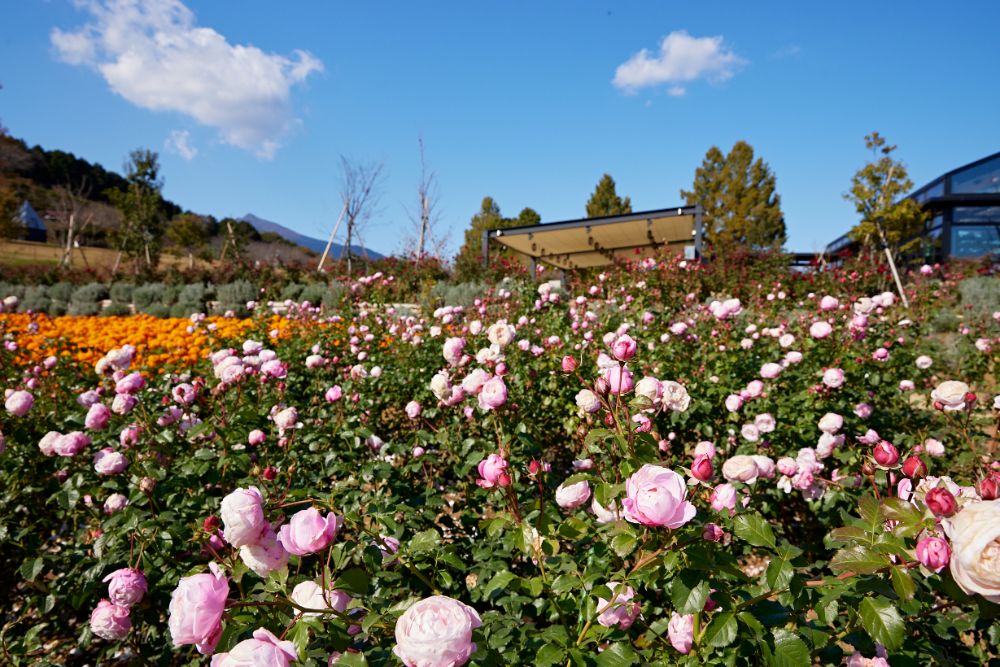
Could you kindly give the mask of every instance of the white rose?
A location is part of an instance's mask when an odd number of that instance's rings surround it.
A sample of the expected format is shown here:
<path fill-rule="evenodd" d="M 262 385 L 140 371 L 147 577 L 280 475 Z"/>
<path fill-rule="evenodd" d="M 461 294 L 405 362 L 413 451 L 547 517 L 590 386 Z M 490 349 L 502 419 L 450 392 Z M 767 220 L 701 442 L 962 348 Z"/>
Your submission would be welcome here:
<path fill-rule="evenodd" d="M 942 408 L 946 411 L 957 411 L 965 408 L 965 396 L 969 391 L 969 387 L 966 383 L 958 381 L 945 381 L 932 391 L 931 396 L 932 401 L 942 403 Z"/>
<path fill-rule="evenodd" d="M 950 563 L 951 572 L 956 583 L 968 594 L 979 594 L 991 602 L 1000 603 L 1000 499 L 967 505 L 951 518 L 944 521 L 945 530 L 951 541 L 953 552 Z"/>
<path fill-rule="evenodd" d="M 723 465 L 722 470 L 723 476 L 730 481 L 738 481 L 748 483 L 752 483 L 756 480 L 760 473 L 759 469 L 756 462 L 753 457 L 745 455 L 736 455 L 727 460 Z"/>

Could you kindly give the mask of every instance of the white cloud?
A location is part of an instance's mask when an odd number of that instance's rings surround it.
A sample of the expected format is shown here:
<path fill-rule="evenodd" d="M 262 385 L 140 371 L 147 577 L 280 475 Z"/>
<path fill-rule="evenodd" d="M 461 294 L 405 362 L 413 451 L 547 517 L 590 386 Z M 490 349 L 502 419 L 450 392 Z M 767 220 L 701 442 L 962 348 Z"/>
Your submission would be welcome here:
<path fill-rule="evenodd" d="M 323 69 L 322 63 L 308 52 L 296 50 L 291 57 L 265 52 L 254 46 L 228 43 L 225 37 L 210 28 L 196 26 L 194 14 L 179 0 L 76 0 L 77 6 L 91 14 L 92 20 L 76 31 L 51 30 L 51 40 L 60 59 L 70 64 L 91 66 L 102 75 L 112 91 L 139 107 L 151 110 L 179 112 L 219 131 L 222 141 L 268 159 L 273 158 L 282 138 L 297 124 L 291 108 L 290 88 Z"/>
<path fill-rule="evenodd" d="M 718 82 L 731 78 L 737 69 L 748 62 L 732 51 L 724 42 L 722 36 L 695 38 L 683 30 L 672 32 L 661 40 L 659 54 L 652 54 L 645 48 L 617 67 L 613 81 L 615 86 L 628 92 L 634 92 L 640 88 L 671 83 L 667 93 L 673 96 L 683 96 L 686 92 L 685 84 L 700 79 Z"/>
<path fill-rule="evenodd" d="M 172 152 L 177 154 L 186 161 L 192 160 L 198 153 L 198 149 L 189 143 L 190 137 L 189 131 L 185 130 L 172 130 L 165 143 L 165 148 L 168 152 Z"/>

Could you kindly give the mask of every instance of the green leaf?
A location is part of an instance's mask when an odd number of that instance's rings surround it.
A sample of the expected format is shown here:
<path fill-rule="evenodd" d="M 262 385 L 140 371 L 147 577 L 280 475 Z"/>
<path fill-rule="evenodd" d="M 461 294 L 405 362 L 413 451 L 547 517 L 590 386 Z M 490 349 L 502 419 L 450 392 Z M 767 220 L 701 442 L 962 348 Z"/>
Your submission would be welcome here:
<path fill-rule="evenodd" d="M 344 651 L 335 664 L 339 666 L 352 667 L 367 667 L 368 664 L 363 653 L 359 652 L 355 653 L 356 652 Z"/>
<path fill-rule="evenodd" d="M 733 528 L 734 533 L 739 537 L 754 546 L 775 548 L 776 542 L 773 531 L 768 523 L 758 514 L 753 513 L 751 514 L 742 514 L 736 517 L 734 521 Z"/>
<path fill-rule="evenodd" d="M 915 584 L 910 574 L 904 569 L 893 565 L 890 569 L 891 580 L 893 588 L 896 593 L 901 599 L 906 600 L 912 599 L 915 593 Z"/>
<path fill-rule="evenodd" d="M 337 579 L 334 584 L 335 589 L 345 591 L 357 597 L 361 597 L 366 595 L 368 591 L 369 578 L 366 572 L 358 568 L 351 568 L 343 572 Z"/>
<path fill-rule="evenodd" d="M 28 581 L 33 581 L 39 575 L 43 568 L 44 564 L 44 560 L 42 557 L 38 557 L 31 560 L 25 560 L 20 569 L 20 572 L 24 579 Z"/>
<path fill-rule="evenodd" d="M 768 663 L 774 667 L 809 667 L 811 663 L 810 651 L 804 641 L 797 634 L 782 628 L 777 628 L 773 632 L 775 650 Z"/>
<path fill-rule="evenodd" d="M 409 540 L 408 545 L 409 550 L 414 553 L 432 550 L 436 548 L 440 542 L 440 536 L 436 529 L 432 528 L 416 534 Z"/>
<path fill-rule="evenodd" d="M 903 619 L 896 608 L 889 600 L 879 597 L 867 597 L 862 600 L 858 610 L 864 628 L 875 642 L 881 643 L 890 651 L 898 649 L 902 644 L 905 632 L 905 625 Z"/>
<path fill-rule="evenodd" d="M 518 577 L 509 571 L 503 570 L 505 571 L 498 572 L 482 589 L 482 593 L 484 597 L 488 597 L 493 592 L 498 589 L 505 588 Z"/>
<path fill-rule="evenodd" d="M 737 634 L 738 626 L 736 619 L 733 612 L 724 612 L 715 616 L 705 630 L 701 641 L 706 642 L 711 646 L 718 647 L 725 647 L 732 643 Z"/>
<path fill-rule="evenodd" d="M 847 572 L 853 572 L 857 574 L 870 574 L 888 565 L 889 561 L 887 557 L 863 545 L 859 545 L 839 550 L 834 556 L 830 563 L 830 569 L 836 574 Z"/>
<path fill-rule="evenodd" d="M 765 578 L 769 587 L 772 591 L 786 588 L 794 575 L 794 569 L 790 562 L 783 558 L 777 557 L 772 559 L 768 566 L 765 574 Z"/>
<path fill-rule="evenodd" d="M 616 642 L 609 646 L 596 657 L 596 664 L 600 667 L 627 667 L 639 663 L 639 658 L 629 643 L 621 642 Z"/>
<path fill-rule="evenodd" d="M 565 655 L 565 649 L 555 644 L 545 644 L 537 653 L 535 659 L 535 667 L 548 667 L 552 665 L 561 663 L 564 659 Z"/>
<path fill-rule="evenodd" d="M 710 583 L 703 573 L 690 570 L 684 570 L 674 579 L 671 591 L 672 602 L 678 614 L 691 614 L 701 612 L 710 593 Z"/>
<path fill-rule="evenodd" d="M 611 541 L 611 547 L 619 557 L 624 559 L 634 550 L 637 544 L 637 538 L 632 532 L 628 531 L 617 534 Z"/>

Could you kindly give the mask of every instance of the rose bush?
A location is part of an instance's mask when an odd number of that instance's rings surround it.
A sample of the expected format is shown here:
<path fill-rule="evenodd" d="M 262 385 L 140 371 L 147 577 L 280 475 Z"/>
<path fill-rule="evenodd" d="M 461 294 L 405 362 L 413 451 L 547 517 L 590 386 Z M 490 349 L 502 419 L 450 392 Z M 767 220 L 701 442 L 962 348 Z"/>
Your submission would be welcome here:
<path fill-rule="evenodd" d="M 56 320 L 32 313 L 0 314 L 0 370 L 7 387 L 0 425 L 1 656 L 10 664 L 422 665 L 861 664 L 866 660 L 983 664 L 997 659 L 1000 464 L 995 463 L 998 317 L 976 315 L 961 300 L 962 273 L 948 266 L 906 276 L 910 308 L 885 295 L 887 275 L 871 265 L 800 274 L 763 264 L 724 268 L 667 259 L 581 277 L 559 290 L 511 280 L 483 290 L 471 304 L 441 303 L 413 315 L 379 301 L 392 277 L 373 274 L 346 285 L 351 298 L 335 310 L 262 296 L 247 320 L 204 317 L 129 325 L 106 318 Z"/>

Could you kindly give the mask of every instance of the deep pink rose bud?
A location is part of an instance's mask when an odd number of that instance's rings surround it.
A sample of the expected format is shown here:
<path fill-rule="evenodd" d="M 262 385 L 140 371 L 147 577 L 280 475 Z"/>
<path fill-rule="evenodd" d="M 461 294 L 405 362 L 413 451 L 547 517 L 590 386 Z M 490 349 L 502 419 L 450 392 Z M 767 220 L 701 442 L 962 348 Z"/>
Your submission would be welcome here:
<path fill-rule="evenodd" d="M 637 342 L 625 333 L 615 339 L 611 345 L 612 356 L 619 361 L 627 361 L 634 357 L 637 349 Z"/>
<path fill-rule="evenodd" d="M 911 455 L 904 461 L 902 468 L 903 474 L 912 479 L 917 479 L 926 477 L 927 473 L 927 467 L 924 461 L 919 456 Z"/>
<path fill-rule="evenodd" d="M 610 428 L 615 426 L 615 419 L 613 414 L 609 412 L 604 415 L 604 424 Z"/>
<path fill-rule="evenodd" d="M 691 466 L 691 475 L 699 481 L 706 482 L 712 479 L 714 473 L 710 457 L 704 454 L 696 457 Z"/>
<path fill-rule="evenodd" d="M 207 532 L 212 532 L 216 530 L 221 524 L 221 520 L 216 516 L 212 515 L 205 518 L 203 522 L 203 529 Z"/>
<path fill-rule="evenodd" d="M 127 608 L 139 603 L 147 592 L 147 580 L 140 571 L 130 568 L 122 568 L 106 576 L 103 581 L 109 584 L 109 598 L 112 603 Z"/>
<path fill-rule="evenodd" d="M 928 491 L 925 497 L 925 505 L 938 517 L 951 517 L 958 509 L 957 502 L 954 496 L 948 489 L 941 487 L 937 487 Z"/>
<path fill-rule="evenodd" d="M 498 476 L 497 481 L 497 485 L 501 487 L 506 487 L 510 486 L 511 482 L 511 478 L 507 472 L 503 472 Z"/>
<path fill-rule="evenodd" d="M 634 388 L 634 381 L 632 373 L 626 368 L 622 367 L 614 367 L 607 370 L 603 376 L 608 385 L 608 391 L 614 395 L 620 395 L 629 393 Z"/>
<path fill-rule="evenodd" d="M 994 500 L 1000 496 L 1000 482 L 995 474 L 992 475 L 981 480 L 980 481 L 977 486 L 978 493 L 983 500 Z"/>
<path fill-rule="evenodd" d="M 950 563 L 951 551 L 947 541 L 939 537 L 926 537 L 919 542 L 916 548 L 916 555 L 917 559 L 921 564 L 937 573 L 938 573 Z"/>
<path fill-rule="evenodd" d="M 882 439 L 875 447 L 873 452 L 873 456 L 878 465 L 885 467 L 890 467 L 894 466 L 898 463 L 900 455 L 897 449 L 894 445 Z"/>
<path fill-rule="evenodd" d="M 567 373 L 571 373 L 576 370 L 577 364 L 576 360 L 573 356 L 567 355 L 562 358 L 561 365 L 563 372 Z"/>
<path fill-rule="evenodd" d="M 94 634 L 109 641 L 120 641 L 127 636 L 131 628 L 131 622 L 128 608 L 113 603 L 106 599 L 102 599 L 92 613 L 90 620 L 90 628 Z"/>
<path fill-rule="evenodd" d="M 263 479 L 269 481 L 273 481 L 277 476 L 277 470 L 271 466 L 267 466 L 264 470 L 262 474 Z"/>
<path fill-rule="evenodd" d="M 528 470 L 530 475 L 536 475 L 542 470 L 542 465 L 540 461 L 536 460 L 532 460 L 528 466 Z"/>

